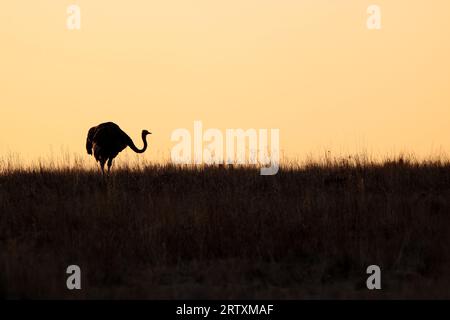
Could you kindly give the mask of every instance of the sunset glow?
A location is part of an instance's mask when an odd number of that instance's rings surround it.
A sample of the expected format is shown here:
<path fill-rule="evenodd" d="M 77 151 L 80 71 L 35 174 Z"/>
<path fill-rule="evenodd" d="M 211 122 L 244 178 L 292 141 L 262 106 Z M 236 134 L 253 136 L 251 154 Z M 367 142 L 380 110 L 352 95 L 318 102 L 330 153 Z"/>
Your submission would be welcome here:
<path fill-rule="evenodd" d="M 151 161 L 167 159 L 174 144 L 170 139 L 171 133 L 178 128 L 193 129 L 194 120 L 202 121 L 207 128 L 276 128 L 280 130 L 280 147 L 285 157 L 321 156 L 325 149 L 338 154 L 366 152 L 380 156 L 410 151 L 421 157 L 450 151 L 450 2 L 443 0 L 432 1 L 416 0 L 378 1 L 382 14 L 382 30 L 368 30 L 366 24 L 370 1 L 276 0 L 217 1 L 205 0 L 137 1 L 74 1 L 81 9 L 81 30 L 66 29 L 67 7 L 72 3 L 48 0 L 32 1 L 15 0 L 2 3 L 0 13 L 0 155 L 19 154 L 26 160 L 63 152 L 85 156 L 84 143 L 89 127 L 105 121 L 116 121 L 141 146 L 140 133 L 143 128 L 153 132 L 145 158 Z"/>

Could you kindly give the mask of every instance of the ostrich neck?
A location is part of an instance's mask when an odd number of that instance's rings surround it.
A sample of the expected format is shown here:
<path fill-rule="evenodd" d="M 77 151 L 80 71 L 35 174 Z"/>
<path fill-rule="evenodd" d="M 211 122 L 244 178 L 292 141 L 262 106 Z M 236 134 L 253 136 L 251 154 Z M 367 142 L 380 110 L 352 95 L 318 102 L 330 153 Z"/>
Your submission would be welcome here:
<path fill-rule="evenodd" d="M 138 149 L 135 145 L 133 141 L 130 138 L 130 143 L 129 147 L 135 152 L 138 153 L 142 153 L 146 151 L 148 145 L 147 144 L 146 136 L 143 133 L 142 137 L 143 143 L 143 147 L 142 149 Z"/>

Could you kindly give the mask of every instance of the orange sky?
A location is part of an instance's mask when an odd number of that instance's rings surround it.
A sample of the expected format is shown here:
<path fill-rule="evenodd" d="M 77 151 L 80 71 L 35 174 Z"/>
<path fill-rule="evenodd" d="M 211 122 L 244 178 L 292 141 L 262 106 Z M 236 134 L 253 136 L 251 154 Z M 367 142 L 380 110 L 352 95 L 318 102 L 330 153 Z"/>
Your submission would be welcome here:
<path fill-rule="evenodd" d="M 366 151 L 380 156 L 408 150 L 422 156 L 450 149 L 450 2 L 446 0 L 414 0 L 376 1 L 382 11 L 382 30 L 372 31 L 366 28 L 367 7 L 374 2 L 361 0 L 335 1 L 321 0 L 192 0 L 66 1 L 42 0 L 36 1 L 14 0 L 0 4 L 0 157 L 12 153 L 20 153 L 25 160 L 63 151 L 84 155 L 85 136 L 89 127 L 104 121 L 116 121 L 141 147 L 140 131 L 147 128 L 154 133 L 150 138 L 150 151 L 145 154 L 146 159 L 154 160 L 169 156 L 171 146 L 170 133 L 177 128 L 193 129 L 193 120 L 202 120 L 204 128 L 279 128 L 281 148 L 285 156 L 321 155 L 325 149 L 337 154 Z M 66 27 L 66 8 L 73 2 L 81 7 L 81 31 L 69 31 Z"/>

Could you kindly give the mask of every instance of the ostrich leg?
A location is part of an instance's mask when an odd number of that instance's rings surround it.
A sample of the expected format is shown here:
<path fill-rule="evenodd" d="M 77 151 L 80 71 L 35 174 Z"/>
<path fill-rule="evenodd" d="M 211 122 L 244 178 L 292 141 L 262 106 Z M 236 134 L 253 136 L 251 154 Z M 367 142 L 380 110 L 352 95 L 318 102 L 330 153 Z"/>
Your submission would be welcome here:
<path fill-rule="evenodd" d="M 109 158 L 107 163 L 108 169 L 108 173 L 109 175 L 110 171 L 112 164 L 113 159 L 111 158 Z"/>
<path fill-rule="evenodd" d="M 102 159 L 98 162 L 100 162 L 100 166 L 102 171 L 103 176 L 105 173 L 104 168 L 106 161 L 107 160 Z"/>

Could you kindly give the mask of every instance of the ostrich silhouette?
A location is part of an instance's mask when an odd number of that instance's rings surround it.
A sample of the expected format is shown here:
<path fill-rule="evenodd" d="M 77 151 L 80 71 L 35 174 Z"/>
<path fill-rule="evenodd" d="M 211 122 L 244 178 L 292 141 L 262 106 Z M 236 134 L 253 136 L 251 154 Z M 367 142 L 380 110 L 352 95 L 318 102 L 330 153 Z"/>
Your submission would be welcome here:
<path fill-rule="evenodd" d="M 88 132 L 86 143 L 86 150 L 89 155 L 93 154 L 95 158 L 99 163 L 103 174 L 104 174 L 104 167 L 107 162 L 109 174 L 112 165 L 113 159 L 122 151 L 127 147 L 130 147 L 135 153 L 142 153 L 146 151 L 147 147 L 147 135 L 152 133 L 144 129 L 142 132 L 143 148 L 139 149 L 137 148 L 130 137 L 116 124 L 112 122 L 107 122 L 91 128 Z"/>

